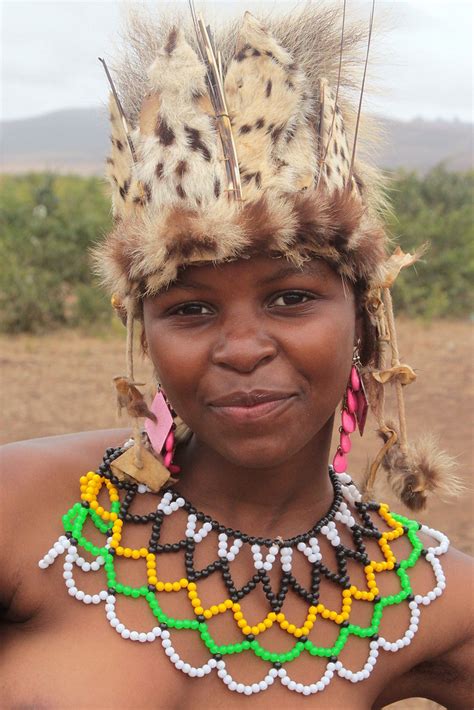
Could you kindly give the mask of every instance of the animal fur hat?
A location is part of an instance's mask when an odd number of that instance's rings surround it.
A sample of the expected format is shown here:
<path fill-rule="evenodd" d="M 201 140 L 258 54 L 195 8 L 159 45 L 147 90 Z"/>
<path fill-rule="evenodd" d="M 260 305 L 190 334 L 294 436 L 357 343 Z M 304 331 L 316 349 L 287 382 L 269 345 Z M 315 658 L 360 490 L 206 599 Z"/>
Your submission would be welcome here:
<path fill-rule="evenodd" d="M 381 216 L 385 207 L 382 175 L 355 157 L 360 112 L 346 98 L 346 91 L 356 88 L 360 95 L 360 68 L 367 48 L 367 27 L 345 25 L 341 5 L 330 7 L 307 5 L 303 11 L 262 23 L 247 12 L 242 22 L 212 35 L 191 9 L 194 25 L 184 30 L 183 18 L 173 23 L 161 17 L 158 23 L 143 15 L 131 15 L 128 27 L 128 46 L 115 70 L 116 85 L 110 97 L 111 153 L 106 165 L 111 190 L 115 227 L 95 252 L 96 265 L 106 285 L 114 295 L 113 304 L 127 320 L 128 384 L 133 383 L 132 342 L 137 300 L 166 288 L 176 279 L 179 269 L 191 264 L 221 262 L 264 252 L 300 264 L 310 258 L 323 258 L 363 296 L 365 308 L 378 339 L 375 359 L 363 374 L 369 400 L 384 445 L 366 475 L 365 488 L 370 494 L 379 465 L 384 467 L 394 490 L 409 507 L 420 508 L 425 504 L 426 491 L 457 492 L 460 484 L 452 473 L 452 461 L 435 450 L 431 441 L 412 446 L 407 441 L 403 388 L 417 377 L 411 368 L 399 360 L 390 289 L 401 268 L 411 265 L 418 257 L 396 250 L 389 259 Z M 398 424 L 387 424 L 384 408 L 386 385 L 395 386 Z M 135 440 L 140 437 L 137 419 Z"/>
<path fill-rule="evenodd" d="M 360 54 L 367 46 L 366 32 L 355 26 L 345 31 L 341 57 L 341 9 L 316 9 L 312 4 L 299 13 L 262 24 L 247 11 L 241 23 L 211 36 L 196 19 L 196 28 L 183 29 L 184 23 L 151 25 L 149 19 L 132 18 L 129 27 L 132 46 L 115 72 L 125 119 L 121 116 L 121 104 L 112 93 L 110 103 L 112 151 L 106 165 L 111 188 L 115 227 L 95 253 L 99 270 L 107 286 L 121 298 L 137 292 L 152 294 L 171 284 L 180 267 L 199 262 L 220 262 L 261 252 L 284 257 L 299 265 L 309 258 L 322 257 L 347 280 L 368 286 L 379 277 L 385 258 L 386 238 L 378 214 L 384 202 L 381 177 L 362 163 L 353 161 L 354 107 L 343 100 L 344 91 L 360 82 Z"/>

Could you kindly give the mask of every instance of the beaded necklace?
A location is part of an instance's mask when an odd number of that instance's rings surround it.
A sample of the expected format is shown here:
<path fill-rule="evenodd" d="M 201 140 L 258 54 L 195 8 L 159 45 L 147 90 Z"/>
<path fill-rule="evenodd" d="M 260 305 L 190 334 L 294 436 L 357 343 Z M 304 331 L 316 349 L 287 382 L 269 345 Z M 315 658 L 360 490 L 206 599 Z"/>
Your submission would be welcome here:
<path fill-rule="evenodd" d="M 41 569 L 49 567 L 59 555 L 65 555 L 63 576 L 69 594 L 85 604 L 105 604 L 106 619 L 122 638 L 141 643 L 160 641 L 166 655 L 176 668 L 191 677 L 202 677 L 214 671 L 230 691 L 251 695 L 265 690 L 278 681 L 292 691 L 306 695 L 322 692 L 335 675 L 355 683 L 369 678 L 381 650 L 395 652 L 410 644 L 418 628 L 422 606 L 428 605 L 443 593 L 447 583 L 438 556 L 448 551 L 449 541 L 444 534 L 389 510 L 386 504 L 364 503 L 349 475 L 329 472 L 335 495 L 328 513 L 307 532 L 284 540 L 255 537 L 224 526 L 196 509 L 178 492 L 166 490 L 154 511 L 145 515 L 133 515 L 128 512 L 134 497 L 148 492 L 147 486 L 120 481 L 111 473 L 110 464 L 124 449 L 108 449 L 97 472 L 90 472 L 80 479 L 81 501 L 74 504 L 62 519 L 65 532 L 38 563 Z M 146 599 L 155 623 L 149 631 L 129 630 L 116 615 L 117 595 Z M 269 667 L 262 681 L 250 684 L 237 682 L 226 669 L 226 655 L 246 652 L 268 662 Z M 182 659 L 172 645 L 172 629 L 187 629 L 198 634 L 211 655 L 208 661 L 198 668 Z M 411 616 L 405 633 L 394 642 L 378 634 L 385 607 L 408 604 Z M 286 665 L 304 653 L 328 660 L 320 678 L 309 684 L 295 682 L 288 673 Z M 124 584 L 117 577 L 115 558 L 146 559 L 147 583 L 137 588 Z M 244 638 L 239 643 L 218 644 L 211 635 L 209 621 L 220 613 L 232 615 Z M 271 609 L 260 623 L 249 625 L 240 603 L 260 583 Z M 354 670 L 347 667 L 337 658 L 351 635 L 368 640 L 368 657 L 362 668 Z M 229 596 L 205 609 L 199 595 L 199 581 L 220 572 Z M 413 595 L 409 573 L 422 555 L 431 566 L 435 581 L 433 589 L 424 595 Z M 237 589 L 232 577 L 231 565 L 245 544 L 250 546 L 255 572 L 245 585 Z M 184 537 L 175 543 L 160 544 L 160 531 L 166 519 L 181 509 L 188 514 Z M 152 523 L 152 533 L 147 547 L 132 549 L 121 544 L 124 524 Z M 174 581 L 159 579 L 159 556 L 183 550 L 185 576 Z M 338 637 L 331 647 L 317 646 L 308 637 L 319 616 L 331 621 L 339 627 Z M 260 639 L 274 624 L 296 639 L 293 648 L 284 654 L 270 651 Z M 191 613 L 189 618 L 174 618 L 166 614 L 160 605 L 160 594 L 187 594 Z M 88 594 L 78 588 L 74 576 L 75 565 L 85 572 L 105 571 L 107 585 L 97 593 Z M 308 603 L 307 615 L 302 625 L 291 622 L 281 610 L 289 588 Z M 217 536 L 217 559 L 202 569 L 195 569 L 195 549 L 212 530 Z M 322 576 L 337 585 L 342 593 L 340 609 L 331 609 L 320 600 L 320 584 Z M 353 599 L 372 604 L 371 622 L 366 627 L 350 622 Z M 294 576 L 292 562 L 296 554 L 303 554 L 311 566 L 311 583 L 307 589 Z M 377 575 L 391 573 L 398 576 L 400 592 L 383 596 L 379 593 Z M 363 566 L 367 588 L 362 589 L 352 584 L 347 573 L 347 560 L 354 560 Z M 318 537 L 323 535 L 334 548 L 338 570 L 332 572 L 324 562 Z M 391 549 L 391 542 L 404 535 L 412 549 L 406 559 L 397 560 Z M 104 545 L 93 544 L 83 533 L 88 519 L 104 537 Z M 380 560 L 370 560 L 363 539 L 376 540 L 382 554 Z M 278 592 L 272 590 L 269 574 L 275 564 L 282 568 Z M 98 497 L 103 485 L 107 490 L 111 506 L 108 510 L 98 503 Z M 430 536 L 436 543 L 425 549 L 418 536 L 419 531 Z M 349 530 L 354 546 L 344 545 L 339 534 L 342 529 Z M 369 512 L 379 515 L 387 530 L 380 533 Z M 89 562 L 82 556 L 85 551 L 92 558 Z"/>

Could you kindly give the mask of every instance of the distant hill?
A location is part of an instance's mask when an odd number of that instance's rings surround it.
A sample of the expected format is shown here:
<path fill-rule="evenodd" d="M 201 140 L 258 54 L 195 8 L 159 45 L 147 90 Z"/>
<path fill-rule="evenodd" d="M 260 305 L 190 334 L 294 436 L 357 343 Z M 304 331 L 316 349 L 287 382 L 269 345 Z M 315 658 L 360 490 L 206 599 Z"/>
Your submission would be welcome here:
<path fill-rule="evenodd" d="M 32 118 L 0 122 L 0 171 L 4 173 L 16 173 L 47 170 L 64 173 L 101 174 L 108 147 L 108 123 L 105 109 L 92 108 L 88 109 L 67 109 Z M 403 168 L 423 173 L 442 161 L 449 170 L 466 170 L 474 168 L 473 147 L 473 124 L 456 121 L 428 121 L 420 119 L 405 122 L 382 118 L 385 136 L 385 148 L 381 151 L 378 161 L 379 166 L 388 169 Z"/>

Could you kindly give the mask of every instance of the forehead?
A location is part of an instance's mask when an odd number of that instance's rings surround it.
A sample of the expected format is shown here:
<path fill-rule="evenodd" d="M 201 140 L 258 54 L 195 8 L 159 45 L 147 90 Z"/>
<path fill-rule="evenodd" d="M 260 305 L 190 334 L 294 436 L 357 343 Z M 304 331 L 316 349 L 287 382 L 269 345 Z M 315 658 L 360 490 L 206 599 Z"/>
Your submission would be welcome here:
<path fill-rule="evenodd" d="M 319 259 L 308 260 L 300 267 L 283 258 L 274 258 L 266 256 L 256 256 L 248 259 L 239 259 L 219 264 L 203 264 L 190 266 L 180 269 L 177 280 L 171 286 L 191 287 L 195 285 L 214 287 L 219 287 L 237 279 L 243 283 L 247 281 L 254 285 L 262 285 L 287 278 L 302 276 L 309 276 L 320 280 L 339 279 L 336 273 L 329 267 L 327 263 Z"/>

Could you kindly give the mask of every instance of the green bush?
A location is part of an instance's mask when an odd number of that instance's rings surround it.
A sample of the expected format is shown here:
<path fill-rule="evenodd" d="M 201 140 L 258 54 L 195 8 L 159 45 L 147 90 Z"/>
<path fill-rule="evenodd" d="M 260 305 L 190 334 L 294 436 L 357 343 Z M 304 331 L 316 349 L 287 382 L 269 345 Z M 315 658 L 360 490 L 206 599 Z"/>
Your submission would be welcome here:
<path fill-rule="evenodd" d="M 102 293 L 91 272 L 90 249 L 111 227 L 110 206 L 103 181 L 99 178 L 42 174 L 32 174 L 21 176 L 0 176 L 0 331 L 12 333 L 23 332 L 42 332 L 58 327 L 109 323 L 113 318 L 107 297 Z M 434 317 L 464 317 L 472 311 L 472 287 L 474 271 L 474 214 L 473 199 L 474 173 L 456 174 L 439 167 L 422 177 L 414 173 L 400 173 L 393 179 L 390 197 L 394 206 L 394 217 L 389 218 L 389 228 L 395 240 L 407 252 L 429 241 L 430 247 L 425 260 L 402 273 L 393 289 L 397 310 L 411 316 Z"/>

